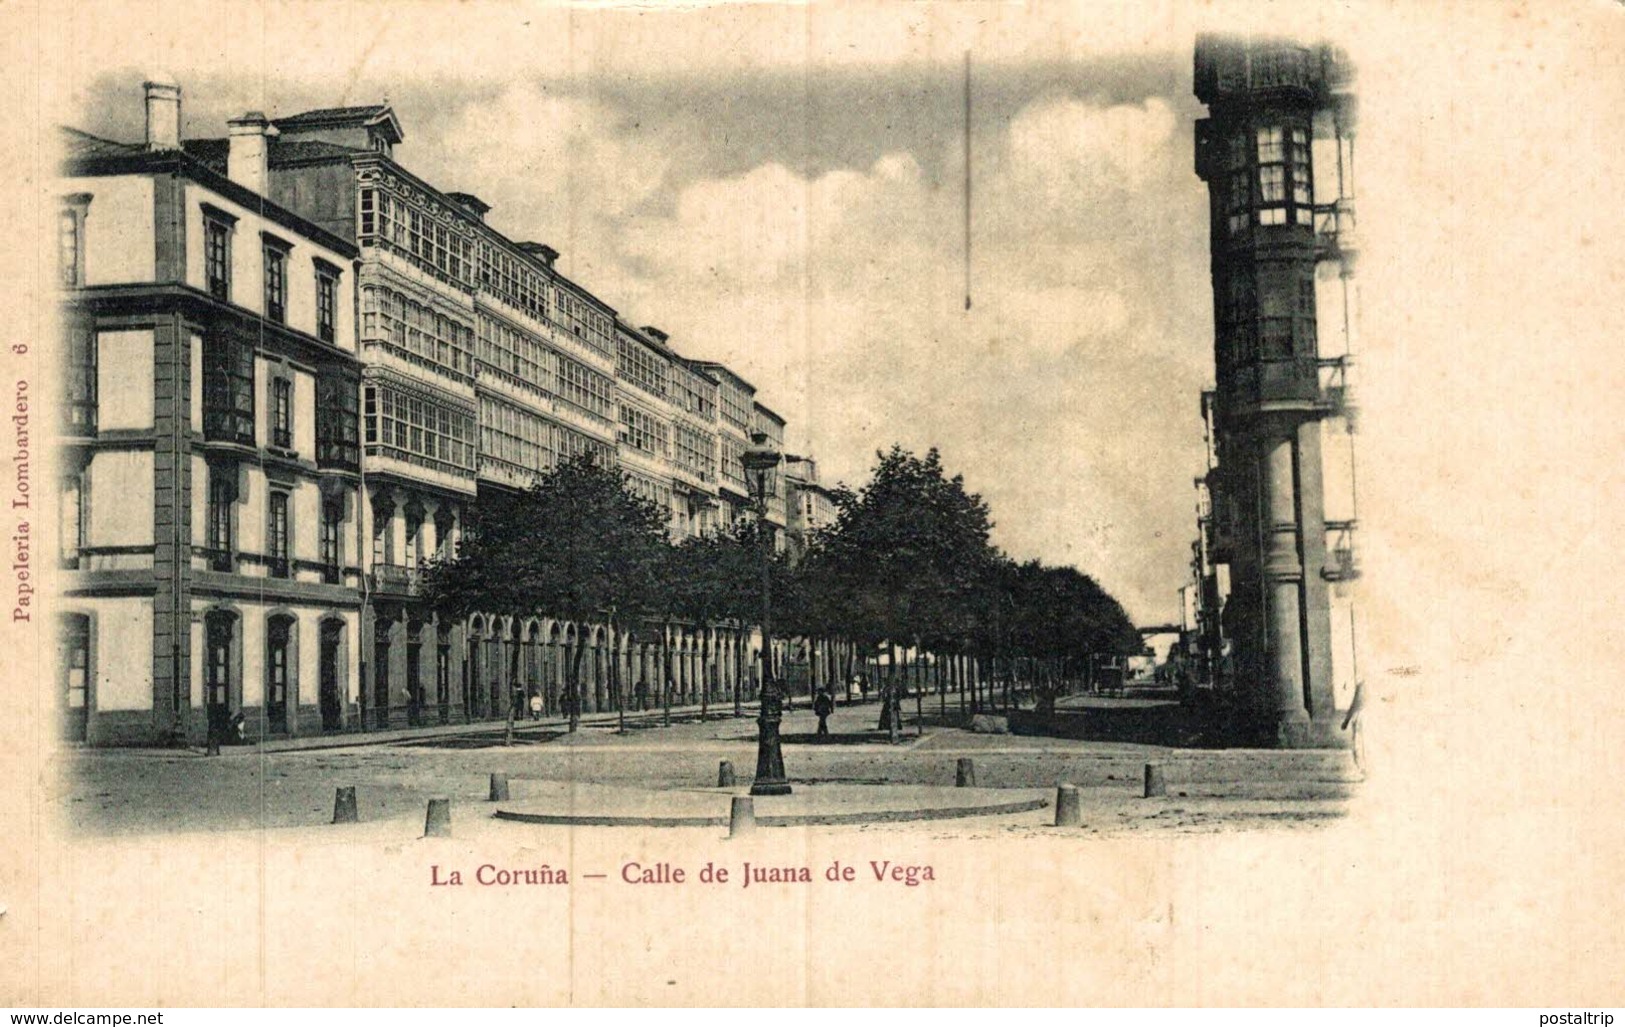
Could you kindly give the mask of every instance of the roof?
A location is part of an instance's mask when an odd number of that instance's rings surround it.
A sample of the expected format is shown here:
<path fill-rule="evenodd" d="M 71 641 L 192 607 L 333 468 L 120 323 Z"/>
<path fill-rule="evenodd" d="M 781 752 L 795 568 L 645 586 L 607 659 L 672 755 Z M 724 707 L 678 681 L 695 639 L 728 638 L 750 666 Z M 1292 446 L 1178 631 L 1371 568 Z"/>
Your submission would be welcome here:
<path fill-rule="evenodd" d="M 316 140 L 287 140 L 272 136 L 269 151 L 269 164 L 274 167 L 336 159 L 348 159 L 354 155 L 372 152 L 367 150 Z M 229 140 L 224 138 L 184 139 L 182 146 L 186 153 L 212 169 L 222 173 L 226 171 L 229 152 Z"/>
<path fill-rule="evenodd" d="M 618 331 L 630 337 L 655 352 L 672 359 L 681 360 L 671 348 L 617 317 L 615 323 Z"/>
<path fill-rule="evenodd" d="M 286 208 L 228 178 L 222 165 L 218 168 L 191 152 L 190 146 L 183 150 L 150 150 L 145 145 L 125 144 L 102 139 L 75 129 L 61 127 L 67 151 L 62 173 L 71 176 L 100 176 L 173 174 L 185 176 L 217 194 L 246 207 L 258 211 L 267 219 L 345 257 L 354 258 L 359 252 L 355 245 Z"/>
<path fill-rule="evenodd" d="M 101 138 L 68 126 L 58 126 L 63 141 L 65 157 L 71 160 L 88 158 L 112 156 L 125 156 L 147 152 L 144 146 L 121 143 Z"/>
<path fill-rule="evenodd" d="M 300 131 L 336 127 L 381 126 L 391 138 L 391 142 L 398 143 L 404 140 L 404 130 L 389 104 L 371 105 L 325 108 L 308 111 L 275 120 L 273 124 L 281 131 L 296 133 Z"/>
<path fill-rule="evenodd" d="M 714 375 L 725 375 L 735 383 L 750 391 L 753 395 L 756 391 L 755 386 L 722 363 L 704 360 L 690 360 L 691 365 Z"/>
<path fill-rule="evenodd" d="M 782 426 L 787 423 L 784 418 L 760 402 L 754 402 L 754 408 L 759 412 L 768 416 Z"/>

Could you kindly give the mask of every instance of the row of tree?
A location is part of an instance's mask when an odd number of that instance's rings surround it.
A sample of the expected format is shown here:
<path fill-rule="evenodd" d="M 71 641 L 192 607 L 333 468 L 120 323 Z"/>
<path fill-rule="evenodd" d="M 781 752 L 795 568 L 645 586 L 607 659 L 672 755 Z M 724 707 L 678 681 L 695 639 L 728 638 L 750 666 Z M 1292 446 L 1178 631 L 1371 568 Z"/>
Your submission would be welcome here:
<path fill-rule="evenodd" d="M 778 553 L 769 561 L 774 635 L 838 644 L 847 652 L 888 652 L 891 675 L 899 668 L 899 650 L 974 657 L 1008 683 L 1020 669 L 1043 707 L 1098 654 L 1139 652 L 1140 638 L 1121 606 L 1092 579 L 1073 568 L 1014 562 L 992 545 L 989 506 L 957 476 L 948 477 L 934 448 L 922 458 L 895 446 L 879 457 L 869 482 L 859 490 L 834 488 L 835 522 L 810 534 L 795 560 Z M 668 542 L 666 510 L 630 492 L 622 475 L 584 456 L 560 465 L 523 493 L 483 498 L 466 522 L 454 557 L 428 566 L 420 588 L 428 601 L 453 618 L 479 612 L 607 625 L 613 637 L 635 624 L 758 626 L 761 612 L 761 560 L 768 543 L 753 517 L 675 545 Z M 566 705 L 572 728 L 579 722 L 583 647 L 577 645 L 565 669 Z M 625 685 L 612 677 L 610 689 L 623 698 Z"/>

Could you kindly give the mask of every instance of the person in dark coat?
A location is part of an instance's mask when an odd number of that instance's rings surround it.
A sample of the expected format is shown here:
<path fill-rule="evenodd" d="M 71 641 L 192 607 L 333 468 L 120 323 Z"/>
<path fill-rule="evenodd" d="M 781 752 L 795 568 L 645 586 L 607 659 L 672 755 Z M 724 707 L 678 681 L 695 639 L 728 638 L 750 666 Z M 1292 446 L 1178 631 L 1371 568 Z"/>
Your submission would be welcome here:
<path fill-rule="evenodd" d="M 829 734 L 827 722 L 828 718 L 832 713 L 834 708 L 834 700 L 828 691 L 820 691 L 815 697 L 813 703 L 813 709 L 818 718 L 817 736 L 826 738 Z"/>

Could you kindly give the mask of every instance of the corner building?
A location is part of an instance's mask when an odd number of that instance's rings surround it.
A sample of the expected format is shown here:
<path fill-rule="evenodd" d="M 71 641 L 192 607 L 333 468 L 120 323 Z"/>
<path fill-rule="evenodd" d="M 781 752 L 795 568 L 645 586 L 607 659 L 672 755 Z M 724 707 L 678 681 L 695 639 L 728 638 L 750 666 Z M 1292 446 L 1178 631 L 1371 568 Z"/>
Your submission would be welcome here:
<path fill-rule="evenodd" d="M 102 744 L 197 743 L 241 714 L 248 738 L 344 730 L 358 719 L 362 531 L 357 399 L 360 379 L 354 340 L 355 246 L 265 196 L 264 117 L 254 112 L 232 121 L 218 171 L 180 150 L 181 89 L 161 80 L 145 86 L 146 141 L 128 145 L 65 129 L 57 242 L 66 364 L 59 447 L 59 697 L 65 738 Z"/>
<path fill-rule="evenodd" d="M 1353 493 L 1328 481 L 1328 471 L 1342 466 L 1351 481 L 1350 297 L 1353 245 L 1351 70 L 1340 51 L 1266 38 L 1202 37 L 1195 53 L 1195 93 L 1211 114 L 1196 125 L 1196 172 L 1208 185 L 1217 385 L 1202 407 L 1210 441 L 1207 526 L 1196 557 L 1209 605 L 1218 601 L 1216 582 L 1229 576 L 1221 622 L 1207 622 L 1205 637 L 1229 641 L 1226 675 L 1244 709 L 1244 743 L 1297 747 L 1340 745 L 1336 676 L 1334 648 L 1352 655 L 1352 631 L 1333 634 L 1335 586 L 1353 578 Z M 1352 624 L 1346 605 L 1337 622 Z"/>

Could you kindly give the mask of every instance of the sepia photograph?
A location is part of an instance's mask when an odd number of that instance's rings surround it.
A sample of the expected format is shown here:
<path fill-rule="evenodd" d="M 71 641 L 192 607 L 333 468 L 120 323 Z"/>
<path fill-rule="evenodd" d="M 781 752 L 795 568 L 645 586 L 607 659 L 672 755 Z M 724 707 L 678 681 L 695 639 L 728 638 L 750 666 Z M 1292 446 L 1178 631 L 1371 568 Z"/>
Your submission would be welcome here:
<path fill-rule="evenodd" d="M 7 587 L 0 1001 L 20 1007 L 793 1006 L 1598 1006 L 1619 996 L 1620 609 L 1600 525 L 1621 494 L 1618 191 L 1620 4 L 1348 5 L 302 3 L 24 4 L 4 12 L 17 97 L 3 124 L 17 187 L 6 211 Z"/>

